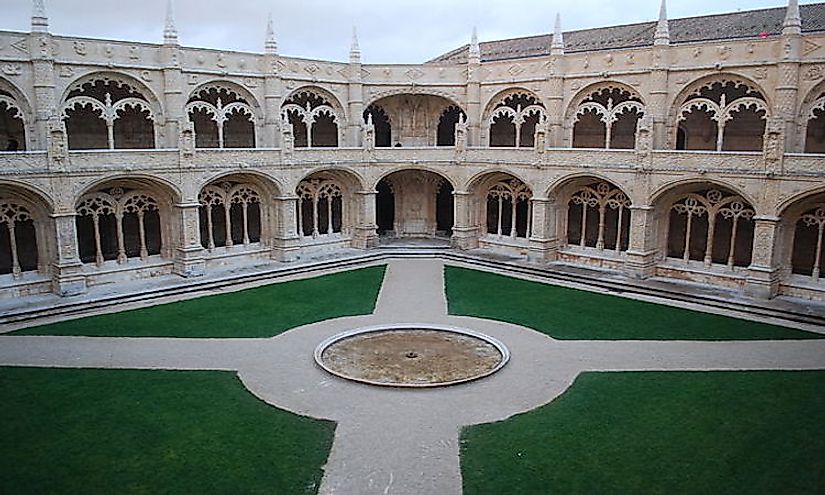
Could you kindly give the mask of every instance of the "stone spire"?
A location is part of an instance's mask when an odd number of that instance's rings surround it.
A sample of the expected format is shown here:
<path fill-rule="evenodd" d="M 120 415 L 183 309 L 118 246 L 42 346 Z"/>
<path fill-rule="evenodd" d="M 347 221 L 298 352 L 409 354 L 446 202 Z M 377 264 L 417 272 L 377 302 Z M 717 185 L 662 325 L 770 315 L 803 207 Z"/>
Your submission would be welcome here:
<path fill-rule="evenodd" d="M 33 8 L 31 22 L 31 31 L 43 33 L 48 32 L 49 25 L 44 0 L 33 0 Z"/>
<path fill-rule="evenodd" d="M 266 33 L 265 44 L 265 53 L 272 55 L 277 55 L 278 49 L 277 41 L 275 36 L 274 29 L 273 19 L 271 13 L 269 13 L 268 18 Z"/>
<path fill-rule="evenodd" d="M 473 27 L 472 35 L 469 50 L 468 58 L 468 62 L 472 64 L 480 64 L 480 46 L 478 41 L 478 37 L 476 27 Z"/>
<path fill-rule="evenodd" d="M 353 26 L 351 46 L 350 49 L 350 63 L 361 63 L 361 53 L 360 48 L 357 31 L 357 27 Z"/>
<path fill-rule="evenodd" d="M 798 0 L 789 0 L 786 12 L 785 21 L 784 19 L 782 34 L 785 35 L 797 35 L 801 34 L 801 19 Z"/>
<path fill-rule="evenodd" d="M 560 55 L 564 54 L 564 42 L 563 35 L 561 27 L 561 20 L 560 13 L 557 13 L 555 21 L 555 26 L 551 44 L 551 55 Z"/>
<path fill-rule="evenodd" d="M 178 35 L 174 20 L 174 17 L 172 0 L 167 0 L 166 16 L 164 32 L 163 31 L 164 40 L 164 44 L 171 45 L 178 45 Z"/>
<path fill-rule="evenodd" d="M 654 45 L 670 45 L 669 22 L 667 17 L 666 0 L 661 0 L 658 22 L 654 36 Z"/>

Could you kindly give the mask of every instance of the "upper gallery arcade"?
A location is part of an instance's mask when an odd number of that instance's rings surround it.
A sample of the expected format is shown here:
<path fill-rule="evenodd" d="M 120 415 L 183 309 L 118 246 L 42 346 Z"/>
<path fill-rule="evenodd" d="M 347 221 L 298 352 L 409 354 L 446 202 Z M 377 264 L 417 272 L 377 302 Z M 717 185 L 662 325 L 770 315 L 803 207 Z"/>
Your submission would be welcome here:
<path fill-rule="evenodd" d="M 52 35 L 43 0 L 35 0 L 30 33 L 0 32 L 0 151 L 0 293 L 4 296 L 51 291 L 69 295 L 97 283 L 160 275 L 196 276 L 228 260 L 288 259 L 344 247 L 371 248 L 390 237 L 448 238 L 454 248 L 500 250 L 546 262 L 584 265 L 637 278 L 660 277 L 717 285 L 764 298 L 787 294 L 825 300 L 825 283 L 819 280 L 825 241 L 825 2 L 704 17 L 668 20 L 664 0 L 656 22 L 563 32 L 558 16 L 552 35 L 479 43 L 474 32 L 469 44 L 420 65 L 364 65 L 354 32 L 348 62 L 297 59 L 280 54 L 270 18 L 261 54 L 190 48 L 180 45 L 170 1 L 161 45 Z"/>

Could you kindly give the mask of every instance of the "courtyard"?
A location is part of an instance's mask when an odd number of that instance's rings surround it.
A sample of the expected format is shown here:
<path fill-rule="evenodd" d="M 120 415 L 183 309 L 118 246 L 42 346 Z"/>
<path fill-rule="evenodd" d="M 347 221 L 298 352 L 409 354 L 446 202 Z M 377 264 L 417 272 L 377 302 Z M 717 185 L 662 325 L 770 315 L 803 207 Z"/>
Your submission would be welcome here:
<path fill-rule="evenodd" d="M 0 381 L 2 449 L 7 462 L 0 479 L 0 491 L 7 493 L 320 493 L 324 494 L 645 493 L 821 493 L 825 487 L 825 441 L 820 414 L 825 404 L 825 344 L 821 330 L 789 323 L 793 328 L 614 295 L 502 276 L 434 258 L 394 259 L 353 270 L 233 291 L 219 290 L 207 296 L 25 328 L 0 337 Z M 373 386 L 333 376 L 314 363 L 313 354 L 320 342 L 349 329 L 398 324 L 438 325 L 470 329 L 501 341 L 511 353 L 509 362 L 490 376 L 458 385 L 420 389 Z"/>

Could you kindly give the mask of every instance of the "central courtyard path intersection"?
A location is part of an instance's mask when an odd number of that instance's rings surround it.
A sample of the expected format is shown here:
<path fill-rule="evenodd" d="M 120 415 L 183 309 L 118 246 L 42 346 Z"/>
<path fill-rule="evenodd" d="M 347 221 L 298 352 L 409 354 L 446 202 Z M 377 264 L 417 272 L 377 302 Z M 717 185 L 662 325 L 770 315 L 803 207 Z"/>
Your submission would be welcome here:
<path fill-rule="evenodd" d="M 390 261 L 373 315 L 339 318 L 299 327 L 267 339 L 209 339 L 0 336 L 0 365 L 75 368 L 209 370 L 236 371 L 247 390 L 267 403 L 296 413 L 337 422 L 335 437 L 319 493 L 342 495 L 427 494 L 461 494 L 462 486 L 459 459 L 459 433 L 464 426 L 501 420 L 548 403 L 565 391 L 580 373 L 590 371 L 745 370 L 792 370 L 825 369 L 825 340 L 705 342 L 685 341 L 559 341 L 524 327 L 483 319 L 447 315 L 442 262 L 435 259 Z M 512 355 L 509 362 L 500 372 L 477 381 L 442 388 L 406 389 L 379 387 L 344 380 L 328 374 L 315 364 L 312 354 L 319 343 L 334 334 L 366 326 L 402 323 L 431 323 L 466 328 L 492 336 L 505 344 Z"/>

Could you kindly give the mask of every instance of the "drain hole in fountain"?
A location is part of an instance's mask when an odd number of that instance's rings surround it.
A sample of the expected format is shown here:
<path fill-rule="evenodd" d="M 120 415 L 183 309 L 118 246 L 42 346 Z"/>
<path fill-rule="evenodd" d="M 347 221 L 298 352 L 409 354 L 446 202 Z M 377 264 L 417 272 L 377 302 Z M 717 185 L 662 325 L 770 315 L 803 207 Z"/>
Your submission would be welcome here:
<path fill-rule="evenodd" d="M 375 385 L 405 387 L 432 387 L 456 384 L 478 379 L 494 373 L 503 367 L 509 359 L 509 351 L 502 343 L 491 337 L 470 330 L 453 327 L 423 324 L 406 324 L 369 327 L 348 331 L 326 339 L 315 349 L 315 359 L 318 365 L 328 372 L 343 378 Z"/>

